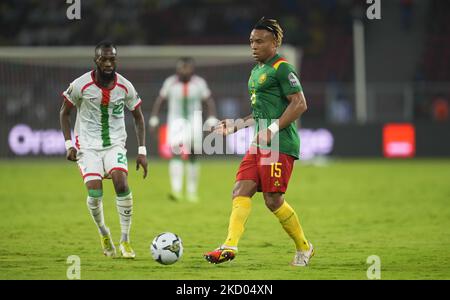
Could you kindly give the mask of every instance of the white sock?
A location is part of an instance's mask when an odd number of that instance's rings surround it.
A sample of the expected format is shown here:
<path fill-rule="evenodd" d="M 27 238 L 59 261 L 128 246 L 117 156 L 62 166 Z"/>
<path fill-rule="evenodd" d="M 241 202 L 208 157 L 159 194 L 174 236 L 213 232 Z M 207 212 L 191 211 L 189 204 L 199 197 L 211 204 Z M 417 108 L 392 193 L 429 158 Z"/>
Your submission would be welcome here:
<path fill-rule="evenodd" d="M 94 197 L 88 196 L 87 199 L 87 205 L 91 215 L 99 230 L 100 234 L 104 236 L 109 234 L 109 230 L 106 227 L 104 223 L 104 217 L 103 210 L 102 197 Z"/>
<path fill-rule="evenodd" d="M 189 195 L 196 195 L 197 193 L 198 182 L 199 176 L 199 166 L 197 162 L 189 162 L 187 168 L 187 191 Z"/>
<path fill-rule="evenodd" d="M 169 169 L 171 184 L 172 192 L 180 194 L 182 192 L 183 182 L 183 176 L 184 168 L 183 161 L 180 159 L 171 159 L 169 163 Z"/>
<path fill-rule="evenodd" d="M 116 196 L 116 204 L 119 216 L 121 229 L 121 242 L 125 241 L 129 241 L 129 235 L 131 224 L 133 204 L 132 194 L 130 191 L 129 194 L 122 196 Z"/>

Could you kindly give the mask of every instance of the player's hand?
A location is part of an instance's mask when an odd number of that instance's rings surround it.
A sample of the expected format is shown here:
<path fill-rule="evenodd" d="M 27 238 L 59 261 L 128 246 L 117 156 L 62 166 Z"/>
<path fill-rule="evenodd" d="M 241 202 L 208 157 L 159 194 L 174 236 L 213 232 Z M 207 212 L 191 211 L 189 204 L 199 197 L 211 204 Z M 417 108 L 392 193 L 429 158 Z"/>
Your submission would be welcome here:
<path fill-rule="evenodd" d="M 259 131 L 256 137 L 256 143 L 259 145 L 265 146 L 269 146 L 271 142 L 273 134 L 270 130 L 271 129 L 264 129 L 260 131 Z"/>
<path fill-rule="evenodd" d="M 149 126 L 151 136 L 152 135 L 156 134 L 159 123 L 159 118 L 156 116 L 151 116 L 148 122 Z"/>
<path fill-rule="evenodd" d="M 233 123 L 232 120 L 223 120 L 219 122 L 219 124 L 214 127 L 214 133 L 226 136 L 235 132 L 235 128 L 234 124 L 230 124 Z"/>
<path fill-rule="evenodd" d="M 140 154 L 137 156 L 136 163 L 136 170 L 139 170 L 139 166 L 142 166 L 144 173 L 143 178 L 145 179 L 147 175 L 147 165 L 148 167 L 147 159 L 145 155 Z"/>
<path fill-rule="evenodd" d="M 72 147 L 68 149 L 66 153 L 66 158 L 67 160 L 76 162 L 78 160 L 77 157 L 77 152 L 76 148 Z"/>

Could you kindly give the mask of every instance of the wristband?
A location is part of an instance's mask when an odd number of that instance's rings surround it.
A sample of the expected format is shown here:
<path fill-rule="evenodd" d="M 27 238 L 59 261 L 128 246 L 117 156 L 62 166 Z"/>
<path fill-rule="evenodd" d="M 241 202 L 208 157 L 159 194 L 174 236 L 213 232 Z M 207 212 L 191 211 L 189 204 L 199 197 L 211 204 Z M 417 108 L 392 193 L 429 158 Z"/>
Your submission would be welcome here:
<path fill-rule="evenodd" d="M 159 118 L 156 116 L 152 116 L 149 120 L 149 125 L 152 127 L 156 127 L 159 123 Z"/>
<path fill-rule="evenodd" d="M 139 146 L 138 149 L 138 153 L 139 155 L 143 155 L 145 156 L 147 155 L 147 151 L 145 146 Z"/>
<path fill-rule="evenodd" d="M 66 139 L 65 144 L 66 151 L 70 150 L 69 149 L 74 147 L 72 142 L 71 140 L 67 140 Z"/>
<path fill-rule="evenodd" d="M 272 133 L 272 134 L 276 134 L 279 130 L 279 125 L 275 122 L 271 124 L 268 128 Z"/>

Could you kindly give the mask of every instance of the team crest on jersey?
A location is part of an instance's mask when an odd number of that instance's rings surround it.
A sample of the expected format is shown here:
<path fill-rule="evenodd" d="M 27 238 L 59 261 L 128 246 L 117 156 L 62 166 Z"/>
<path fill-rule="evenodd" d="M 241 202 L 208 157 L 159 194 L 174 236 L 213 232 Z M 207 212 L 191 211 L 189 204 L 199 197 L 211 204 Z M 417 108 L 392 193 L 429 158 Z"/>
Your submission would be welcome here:
<path fill-rule="evenodd" d="M 280 187 L 281 185 L 277 179 L 274 183 L 275 188 L 276 187 Z"/>
<path fill-rule="evenodd" d="M 292 72 L 290 73 L 289 73 L 288 77 L 291 87 L 295 87 L 300 86 L 300 83 L 296 75 Z"/>
<path fill-rule="evenodd" d="M 264 73 L 259 77 L 258 82 L 259 84 L 263 84 L 266 80 L 267 79 L 267 75 L 268 74 Z"/>

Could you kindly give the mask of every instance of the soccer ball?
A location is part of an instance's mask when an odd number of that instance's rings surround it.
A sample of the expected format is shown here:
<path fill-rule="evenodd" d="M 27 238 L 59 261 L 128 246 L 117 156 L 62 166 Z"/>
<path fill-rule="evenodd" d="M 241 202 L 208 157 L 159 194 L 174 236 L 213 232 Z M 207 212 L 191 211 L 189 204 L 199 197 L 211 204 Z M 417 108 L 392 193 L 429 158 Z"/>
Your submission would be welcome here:
<path fill-rule="evenodd" d="M 181 257 L 183 253 L 183 249 L 182 240 L 175 234 L 170 232 L 166 232 L 158 235 L 154 238 L 150 246 L 150 250 L 153 258 L 158 262 L 165 265 L 169 265 L 174 263 L 178 261 Z"/>

